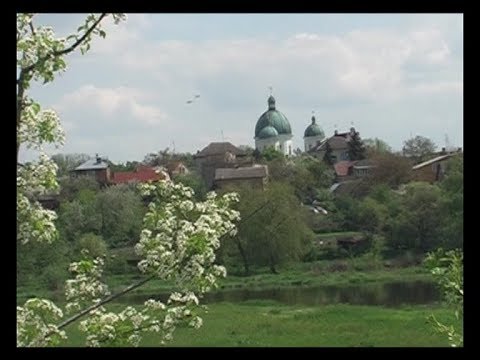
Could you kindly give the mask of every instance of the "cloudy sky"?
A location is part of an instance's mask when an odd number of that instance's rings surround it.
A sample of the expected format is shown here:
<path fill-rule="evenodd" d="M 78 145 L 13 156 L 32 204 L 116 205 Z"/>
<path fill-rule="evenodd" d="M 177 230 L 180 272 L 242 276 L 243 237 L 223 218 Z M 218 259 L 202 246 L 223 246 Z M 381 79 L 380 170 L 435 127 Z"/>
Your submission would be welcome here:
<path fill-rule="evenodd" d="M 294 147 L 303 148 L 303 133 L 314 111 L 319 124 L 328 136 L 334 133 L 335 126 L 341 131 L 348 130 L 353 123 L 363 138 L 382 138 L 396 150 L 401 149 L 403 141 L 415 135 L 430 137 L 439 147 L 445 146 L 446 134 L 451 145 L 463 146 L 463 14 L 129 14 L 127 21 L 116 26 L 106 21 L 107 38 L 93 41 L 91 51 L 85 55 L 73 54 L 68 57 L 69 69 L 50 84 L 34 86 L 31 95 L 60 114 L 67 136 L 66 144 L 60 151 L 64 153 L 100 153 L 115 162 L 143 159 L 145 154 L 169 147 L 179 152 L 195 152 L 213 141 L 230 141 L 237 145 L 254 145 L 254 127 L 259 116 L 267 109 L 268 87 L 272 86 L 278 109 L 286 115 L 292 126 Z M 39 15 L 36 23 L 51 25 L 62 36 L 73 32 L 82 23 L 82 15 L 71 14 Z M 200 97 L 187 104 L 197 93 Z"/>

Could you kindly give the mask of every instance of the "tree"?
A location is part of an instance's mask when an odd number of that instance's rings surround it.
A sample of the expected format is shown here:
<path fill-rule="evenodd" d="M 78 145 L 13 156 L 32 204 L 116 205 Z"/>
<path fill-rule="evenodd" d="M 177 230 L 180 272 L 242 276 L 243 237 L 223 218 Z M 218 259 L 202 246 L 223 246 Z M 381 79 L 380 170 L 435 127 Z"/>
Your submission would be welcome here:
<path fill-rule="evenodd" d="M 92 258 L 86 250 L 79 261 L 70 264 L 69 270 L 74 278 L 66 281 L 65 288 L 66 304 L 64 310 L 49 299 L 29 298 L 23 306 L 17 306 L 17 346 L 41 346 L 56 345 L 66 338 L 64 328 L 83 317 L 88 317 L 80 323 L 80 330 L 87 333 L 87 346 L 114 345 L 138 345 L 144 332 L 159 333 L 163 341 L 171 339 L 173 331 L 180 324 L 197 328 L 203 324 L 199 315 L 198 298 L 215 286 L 218 277 L 225 276 L 225 269 L 215 264 L 215 252 L 220 245 L 220 238 L 235 231 L 234 221 L 238 220 L 238 212 L 231 209 L 232 203 L 237 201 L 236 194 L 227 194 L 218 198 L 215 193 L 209 194 L 204 202 L 192 201 L 193 191 L 179 184 L 164 181 L 140 186 L 142 196 L 153 198 L 144 219 L 144 226 L 136 250 L 141 259 L 138 265 L 145 277 L 116 294 L 110 295 L 107 286 L 101 282 L 104 262 L 103 257 Z M 56 38 L 51 28 L 33 25 L 33 14 L 17 14 L 17 243 L 24 244 L 35 242 L 47 244 L 56 240 L 55 213 L 44 209 L 36 202 L 31 201 L 28 195 L 33 191 L 44 191 L 56 188 L 56 165 L 47 155 L 41 154 L 38 162 L 21 165 L 18 161 L 19 150 L 22 145 L 40 150 L 45 143 L 57 144 L 63 142 L 64 137 L 58 116 L 52 110 L 41 110 L 40 105 L 28 97 L 27 93 L 32 81 L 52 82 L 57 73 L 66 69 L 64 56 L 78 48 L 83 54 L 89 49 L 92 36 L 98 35 L 104 38 L 106 34 L 99 23 L 109 14 L 88 15 L 84 24 L 77 29 L 78 33 L 61 39 Z M 128 306 L 119 313 L 109 312 L 103 305 L 155 278 L 172 280 L 178 292 L 171 293 L 167 304 L 150 299 L 139 309 Z M 125 17 L 121 14 L 112 14 L 116 24 Z M 71 317 L 61 322 L 65 313 L 74 313 Z"/>
<path fill-rule="evenodd" d="M 447 214 L 442 210 L 443 195 L 441 189 L 436 185 L 420 182 L 407 184 L 406 192 L 401 199 L 401 210 L 396 217 L 391 217 L 386 231 L 391 235 L 386 238 L 391 247 L 403 249 L 407 248 L 428 251 L 440 245 L 442 240 L 441 234 L 442 230 L 442 225 L 445 223 Z"/>
<path fill-rule="evenodd" d="M 385 184 L 393 188 L 397 188 L 399 185 L 404 184 L 410 181 L 412 177 L 412 164 L 410 160 L 402 156 L 387 152 L 382 154 L 378 153 L 374 154 L 370 159 L 373 166 L 367 179 L 369 183 L 373 186 L 381 184 Z"/>
<path fill-rule="evenodd" d="M 433 252 L 429 253 L 425 259 L 424 264 L 434 276 L 443 293 L 444 298 L 448 305 L 453 306 L 456 319 L 463 318 L 463 300 L 464 296 L 463 281 L 463 251 L 457 249 L 446 252 L 441 248 Z M 434 315 L 430 315 L 429 320 L 438 332 L 447 335 L 452 347 L 463 346 L 463 333 L 457 329 L 452 325 L 447 325 L 438 321 Z"/>
<path fill-rule="evenodd" d="M 450 158 L 447 163 L 445 178 L 441 181 L 439 185 L 444 194 L 444 200 L 441 205 L 443 211 L 449 219 L 443 224 L 441 234 L 443 241 L 443 247 L 448 250 L 457 248 L 463 250 L 464 226 L 463 220 L 464 216 L 463 210 L 464 206 L 463 195 L 463 156 L 458 156 Z"/>
<path fill-rule="evenodd" d="M 366 150 L 364 145 L 360 137 L 359 132 L 354 132 L 349 142 L 348 143 L 348 152 L 350 160 L 352 161 L 365 159 L 366 155 Z"/>
<path fill-rule="evenodd" d="M 326 164 L 330 166 L 334 165 L 333 156 L 333 151 L 328 141 L 327 141 L 325 146 L 325 153 L 323 159 L 323 160 Z"/>
<path fill-rule="evenodd" d="M 366 150 L 367 158 L 375 154 L 379 154 L 392 153 L 392 148 L 384 141 L 378 138 L 369 138 L 363 140 Z"/>
<path fill-rule="evenodd" d="M 417 135 L 413 138 L 404 141 L 403 152 L 404 156 L 411 157 L 416 163 L 420 162 L 425 161 L 427 156 L 435 152 L 437 147 L 432 140 L 422 136 Z"/>
<path fill-rule="evenodd" d="M 142 225 L 142 220 L 145 212 L 143 206 L 142 200 L 137 191 L 134 190 L 127 186 L 118 185 L 110 187 L 103 191 L 97 194 L 95 201 L 95 220 L 98 224 L 100 231 L 99 233 L 110 247 L 117 247 L 136 244 Z"/>
<path fill-rule="evenodd" d="M 278 159 L 283 159 L 285 158 L 284 154 L 280 151 L 275 149 L 273 146 L 269 146 L 261 152 L 261 158 L 265 160 L 266 161 L 270 161 Z"/>
<path fill-rule="evenodd" d="M 245 273 L 249 274 L 251 264 L 268 266 L 273 273 L 277 273 L 277 266 L 286 261 L 299 258 L 306 253 L 312 239 L 312 233 L 305 221 L 305 217 L 301 207 L 294 194 L 293 189 L 286 183 L 273 182 L 268 184 L 266 191 L 252 189 L 245 186 L 237 188 L 241 200 L 238 207 L 243 219 L 249 214 L 255 214 L 239 226 L 237 236 L 233 239 L 244 266 Z"/>
<path fill-rule="evenodd" d="M 60 177 L 69 175 L 71 171 L 83 163 L 91 158 L 88 154 L 63 154 L 59 153 L 52 156 L 51 159 L 54 161 L 58 168 L 57 172 L 57 176 Z"/>
<path fill-rule="evenodd" d="M 187 174 L 180 174 L 176 175 L 173 179 L 174 182 L 179 182 L 186 186 L 192 188 L 195 194 L 195 198 L 198 200 L 204 200 L 207 193 L 207 188 L 205 183 L 203 179 L 195 172 L 191 172 Z"/>
<path fill-rule="evenodd" d="M 115 173 L 116 172 L 126 172 L 135 171 L 140 164 L 139 162 L 135 161 L 127 161 L 126 163 L 122 163 L 116 164 L 110 161 L 108 161 L 111 171 Z"/>

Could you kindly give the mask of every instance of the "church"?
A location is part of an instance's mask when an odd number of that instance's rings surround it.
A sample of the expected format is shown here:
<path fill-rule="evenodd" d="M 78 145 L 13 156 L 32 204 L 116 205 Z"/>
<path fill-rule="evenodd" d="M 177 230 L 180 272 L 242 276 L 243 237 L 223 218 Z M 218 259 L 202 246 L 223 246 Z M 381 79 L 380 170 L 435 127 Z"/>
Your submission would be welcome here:
<path fill-rule="evenodd" d="M 293 136 L 290 124 L 288 119 L 283 113 L 276 109 L 276 100 L 271 94 L 268 100 L 268 109 L 259 118 L 255 127 L 255 148 L 259 151 L 263 151 L 270 146 L 281 152 L 286 156 L 292 156 L 292 140 Z M 304 135 L 304 143 L 305 151 L 308 151 L 321 143 L 324 138 L 324 133 L 320 127 L 316 122 L 315 116 L 312 116 L 311 123 L 305 130 Z"/>

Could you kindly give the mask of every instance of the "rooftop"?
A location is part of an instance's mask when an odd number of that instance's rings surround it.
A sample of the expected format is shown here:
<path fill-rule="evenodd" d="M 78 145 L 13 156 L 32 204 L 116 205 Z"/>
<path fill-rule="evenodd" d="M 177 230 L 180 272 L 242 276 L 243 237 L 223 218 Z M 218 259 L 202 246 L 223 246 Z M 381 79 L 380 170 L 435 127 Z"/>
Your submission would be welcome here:
<path fill-rule="evenodd" d="M 139 166 L 135 171 L 131 172 L 115 172 L 113 175 L 112 182 L 116 184 L 126 183 L 133 182 L 142 182 L 164 180 L 168 180 L 169 178 L 167 174 L 163 172 L 159 172 L 157 173 L 155 169 L 149 167 L 143 166 Z"/>
<path fill-rule="evenodd" d="M 257 165 L 249 167 L 227 168 L 222 168 L 216 169 L 215 174 L 215 180 L 243 179 L 252 178 L 263 178 L 267 176 L 267 167 L 263 165 Z"/>
<path fill-rule="evenodd" d="M 109 167 L 109 165 L 106 161 L 101 158 L 97 156 L 96 158 L 90 159 L 86 161 L 73 170 L 75 171 L 96 170 L 105 169 Z"/>
<path fill-rule="evenodd" d="M 416 170 L 432 164 L 437 162 L 442 161 L 451 157 L 459 153 L 451 153 L 449 154 L 441 155 L 427 161 L 417 164 L 411 168 L 414 170 Z"/>
<path fill-rule="evenodd" d="M 212 142 L 207 146 L 196 154 L 193 156 L 197 158 L 216 155 L 222 155 L 229 152 L 237 156 L 245 155 L 244 151 L 236 147 L 230 142 Z"/>

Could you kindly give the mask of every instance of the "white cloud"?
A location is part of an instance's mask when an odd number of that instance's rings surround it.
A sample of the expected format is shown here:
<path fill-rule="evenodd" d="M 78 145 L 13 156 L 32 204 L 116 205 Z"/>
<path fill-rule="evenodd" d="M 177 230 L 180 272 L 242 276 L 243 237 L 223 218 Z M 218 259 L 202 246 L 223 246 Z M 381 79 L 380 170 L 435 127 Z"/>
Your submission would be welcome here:
<path fill-rule="evenodd" d="M 108 88 L 98 88 L 93 85 L 85 85 L 71 93 L 64 95 L 56 107 L 60 112 L 65 111 L 72 111 L 84 109 L 97 110 L 108 120 L 112 120 L 121 113 L 125 116 L 130 116 L 138 122 L 153 125 L 159 125 L 166 121 L 167 115 L 155 106 L 141 103 L 151 98 L 152 95 L 136 89 L 126 87 Z M 100 115 L 99 119 L 103 118 Z"/>
<path fill-rule="evenodd" d="M 438 142 L 444 135 L 441 124 L 448 124 L 449 135 L 462 146 L 463 47 L 461 26 L 463 22 L 446 17 L 418 16 L 407 26 L 395 28 L 352 28 L 348 31 L 327 33 L 293 27 L 287 37 L 265 35 L 253 37 L 231 32 L 231 36 L 191 36 L 177 37 L 154 15 L 129 15 L 128 21 L 117 26 L 106 24 L 107 39 L 97 39 L 86 56 L 75 55 L 75 71 L 67 72 L 63 80 L 70 90 L 56 101 L 69 128 L 72 141 L 79 141 L 84 136 L 98 136 L 98 141 L 108 152 L 107 139 L 118 157 L 132 159 L 175 143 L 178 151 L 197 151 L 212 141 L 220 141 L 222 129 L 225 139 L 235 143 L 253 145 L 253 129 L 258 116 L 266 110 L 267 86 L 273 86 L 278 108 L 289 117 L 294 135 L 294 146 L 302 147 L 302 132 L 310 122 L 310 111 L 315 108 L 318 121 L 327 134 L 332 133 L 335 123 L 341 129 L 349 127 L 352 120 L 364 137 L 381 137 L 395 147 L 400 147 L 411 131 L 418 131 Z M 185 33 L 183 26 L 187 26 L 180 15 L 174 25 Z M 202 97 L 192 104 L 185 104 L 198 92 Z M 83 120 L 87 115 L 92 118 L 88 124 Z"/>
<path fill-rule="evenodd" d="M 355 30 L 342 35 L 326 35 L 311 33 L 298 33 L 279 41 L 268 39 L 213 40 L 198 42 L 173 40 L 156 42 L 150 41 L 142 41 L 138 33 L 122 30 L 115 36 L 122 37 L 122 45 L 114 44 L 109 47 L 111 59 L 121 67 L 133 71 L 147 73 L 170 87 L 179 83 L 194 82 L 207 77 L 221 83 L 225 76 L 237 76 L 249 80 L 253 86 L 267 86 L 266 80 L 275 79 L 277 83 L 290 84 L 298 89 L 299 96 L 306 95 L 314 91 L 333 94 L 339 98 L 351 96 L 371 101 L 377 101 L 382 98 L 391 99 L 402 95 L 409 87 L 405 66 L 446 66 L 450 57 L 450 49 L 437 28 L 411 30 L 407 33 L 378 30 Z M 317 82 L 307 81 L 318 78 Z"/>

